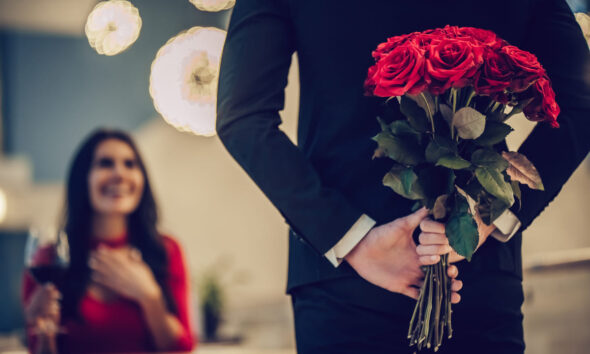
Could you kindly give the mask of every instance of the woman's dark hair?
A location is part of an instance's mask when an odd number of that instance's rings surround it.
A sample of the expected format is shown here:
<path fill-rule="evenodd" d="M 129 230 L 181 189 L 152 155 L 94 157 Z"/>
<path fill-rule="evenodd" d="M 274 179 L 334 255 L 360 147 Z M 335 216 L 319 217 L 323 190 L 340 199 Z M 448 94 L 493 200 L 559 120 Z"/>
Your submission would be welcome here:
<path fill-rule="evenodd" d="M 60 287 L 63 294 L 62 306 L 64 315 L 79 318 L 78 307 L 80 300 L 85 293 L 90 279 L 90 269 L 88 265 L 92 234 L 91 225 L 94 211 L 90 203 L 88 179 L 89 174 L 97 147 L 106 140 L 115 139 L 126 143 L 133 151 L 144 179 L 144 187 L 140 202 L 135 210 L 128 216 L 127 225 L 127 231 L 129 243 L 141 252 L 143 261 L 147 264 L 152 271 L 158 284 L 161 288 L 169 310 L 176 314 L 176 307 L 170 293 L 170 289 L 166 286 L 168 261 L 162 238 L 156 229 L 157 219 L 157 208 L 152 192 L 144 163 L 134 142 L 128 134 L 120 130 L 98 129 L 93 132 L 82 142 L 71 163 L 67 179 L 66 194 L 63 217 L 63 227 L 68 239 L 70 250 L 70 265 L 62 283 Z"/>

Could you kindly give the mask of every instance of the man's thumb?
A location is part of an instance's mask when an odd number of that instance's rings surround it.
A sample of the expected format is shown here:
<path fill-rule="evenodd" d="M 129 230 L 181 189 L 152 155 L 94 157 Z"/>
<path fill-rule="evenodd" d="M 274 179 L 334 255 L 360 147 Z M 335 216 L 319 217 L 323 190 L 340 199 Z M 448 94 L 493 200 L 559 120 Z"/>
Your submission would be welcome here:
<path fill-rule="evenodd" d="M 410 228 L 415 229 L 428 214 L 429 212 L 427 208 L 423 207 L 411 214 L 406 217 L 407 224 Z"/>

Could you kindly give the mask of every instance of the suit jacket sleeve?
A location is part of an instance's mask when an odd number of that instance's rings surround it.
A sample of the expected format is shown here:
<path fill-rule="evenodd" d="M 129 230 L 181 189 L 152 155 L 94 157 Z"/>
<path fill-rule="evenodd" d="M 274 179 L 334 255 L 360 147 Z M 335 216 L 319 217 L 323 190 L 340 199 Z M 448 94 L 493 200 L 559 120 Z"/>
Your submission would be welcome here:
<path fill-rule="evenodd" d="M 322 184 L 320 177 L 303 154 L 278 127 L 282 123 L 278 112 L 284 108 L 284 94 L 291 57 L 295 49 L 295 40 L 287 4 L 282 0 L 239 0 L 234 8 L 223 52 L 218 93 L 217 132 L 225 147 L 279 210 L 293 230 L 322 255 L 332 248 L 361 216 L 362 212 L 349 203 L 341 193 Z"/>
<path fill-rule="evenodd" d="M 528 41 L 524 49 L 536 54 L 540 62 L 546 69 L 556 94 L 556 100 L 561 109 L 558 121 L 560 125 L 559 129 L 550 128 L 547 124 L 538 124 L 518 150 L 530 159 L 537 168 L 542 178 L 545 188 L 545 192 L 531 190 L 526 187 L 522 187 L 522 209 L 515 212 L 522 224 L 522 230 L 529 226 L 534 219 L 553 199 L 567 180 L 586 156 L 590 148 L 590 58 L 588 46 L 574 17 L 565 0 L 542 0 L 534 2 L 535 8 L 529 28 Z"/>

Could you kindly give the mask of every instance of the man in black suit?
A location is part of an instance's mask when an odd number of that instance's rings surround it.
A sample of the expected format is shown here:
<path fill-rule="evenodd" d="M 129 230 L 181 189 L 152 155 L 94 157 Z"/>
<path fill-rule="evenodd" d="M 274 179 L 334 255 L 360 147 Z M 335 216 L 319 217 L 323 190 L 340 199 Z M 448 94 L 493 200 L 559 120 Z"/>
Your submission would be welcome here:
<path fill-rule="evenodd" d="M 238 0 L 233 13 L 223 55 L 219 87 L 217 132 L 227 149 L 284 216 L 290 227 L 288 291 L 292 295 L 298 351 L 304 353 L 412 353 L 405 335 L 421 275 L 419 256 L 410 235 L 422 221 L 423 233 L 433 226 L 423 219 L 425 211 L 410 212 L 411 204 L 383 186 L 380 180 L 390 167 L 386 159 L 371 160 L 375 144 L 370 140 L 380 129 L 375 119 L 382 107 L 380 100 L 363 96 L 363 81 L 372 62 L 371 51 L 388 37 L 452 24 L 490 29 L 512 44 L 536 54 L 551 78 L 561 110 L 559 130 L 539 123 L 519 150 L 537 166 L 545 186 L 545 192 L 522 189 L 522 209 L 505 213 L 494 227 L 481 232 L 482 245 L 469 263 L 457 262 L 464 285 L 461 302 L 454 307 L 454 338 L 443 343 L 442 353 L 522 353 L 524 349 L 521 306 L 523 302 L 521 252 L 521 234 L 559 191 L 590 150 L 590 63 L 587 45 L 565 0 L 503 0 L 489 1 L 455 0 L 374 1 Z M 292 53 L 297 52 L 300 76 L 300 105 L 297 147 L 278 129 Z"/>

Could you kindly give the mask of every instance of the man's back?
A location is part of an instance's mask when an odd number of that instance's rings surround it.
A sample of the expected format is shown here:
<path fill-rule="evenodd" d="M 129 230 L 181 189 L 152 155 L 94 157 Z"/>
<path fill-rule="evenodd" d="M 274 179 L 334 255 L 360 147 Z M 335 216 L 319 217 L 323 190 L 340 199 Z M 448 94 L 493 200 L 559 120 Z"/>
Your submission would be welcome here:
<path fill-rule="evenodd" d="M 361 3 L 356 1 L 240 0 L 232 17 L 221 70 L 218 110 L 218 131 L 228 149 L 282 213 L 293 230 L 290 242 L 289 288 L 306 283 L 355 274 L 347 264 L 334 268 L 322 255 L 337 242 L 359 216 L 364 213 L 381 224 L 409 214 L 412 204 L 382 185 L 381 180 L 391 165 L 386 159 L 371 159 L 376 144 L 370 139 L 380 130 L 376 117 L 384 112 L 383 100 L 363 96 L 363 83 L 369 66 L 374 63 L 370 53 L 388 37 L 450 25 L 478 27 L 491 30 L 512 44 L 536 54 L 552 80 L 562 112 L 560 124 L 577 128 L 559 134 L 546 126 L 539 126 L 524 145 L 524 154 L 534 162 L 544 178 L 546 192 L 523 190 L 523 208 L 515 212 L 525 228 L 555 195 L 587 152 L 588 144 L 584 138 L 589 125 L 574 108 L 588 111 L 588 85 L 583 79 L 588 53 L 581 32 L 564 0 L 490 1 L 455 0 L 449 1 L 416 0 L 403 2 L 384 0 Z M 517 236 L 506 244 L 490 238 L 478 252 L 471 263 L 463 266 L 463 277 L 483 269 L 507 271 L 517 276 L 521 273 L 520 251 L 521 237 Z M 280 121 L 277 113 L 283 106 L 283 91 L 292 52 L 298 55 L 301 89 L 297 152 L 277 128 Z M 552 161 L 555 151 L 546 146 L 547 138 L 560 145 L 564 154 Z M 557 162 L 562 165 L 556 169 L 551 168 Z"/>
<path fill-rule="evenodd" d="M 360 344 L 367 333 L 351 328 L 367 319 L 367 326 L 392 326 L 408 320 L 413 302 L 402 295 L 385 291 L 362 280 L 345 261 L 336 269 L 324 256 L 355 224 L 364 213 L 381 225 L 409 214 L 412 203 L 397 196 L 380 182 L 391 165 L 386 159 L 371 159 L 376 145 L 371 139 L 379 130 L 376 115 L 389 114 L 382 100 L 363 96 L 363 83 L 370 65 L 374 63 L 370 52 L 389 37 L 449 25 L 478 27 L 491 30 L 512 44 L 537 55 L 552 81 L 562 113 L 558 120 L 562 127 L 558 130 L 539 124 L 520 149 L 532 161 L 544 179 L 545 193 L 523 189 L 522 209 L 512 208 L 525 229 L 553 198 L 590 149 L 590 123 L 586 118 L 590 112 L 590 92 L 585 70 L 589 62 L 588 49 L 580 30 L 564 0 L 492 1 L 452 0 L 404 1 L 382 0 L 365 3 L 349 1 L 273 0 L 239 0 L 233 13 L 222 62 L 218 103 L 218 133 L 228 150 L 281 212 L 291 228 L 288 289 L 293 292 L 297 326 L 309 332 L 302 341 L 312 353 L 333 338 L 342 345 L 348 341 Z M 501 349 L 509 341 L 518 353 L 523 349 L 520 307 L 522 303 L 520 233 L 505 244 L 489 238 L 469 262 L 459 263 L 461 278 L 465 280 L 467 296 L 457 311 L 465 338 L 473 333 L 472 341 L 497 339 Z M 301 93 L 297 148 L 278 128 L 288 70 L 293 51 L 298 55 Z M 468 327 L 476 313 L 485 313 L 482 328 Z M 325 300 L 324 312 L 317 317 L 316 302 Z M 336 307 L 338 301 L 354 303 L 354 307 Z M 508 323 L 497 333 L 496 321 Z M 356 316 L 358 306 L 371 307 Z M 347 339 L 340 330 L 351 330 Z M 404 342 L 402 333 L 395 343 Z M 321 321 L 329 321 L 331 326 L 324 326 Z M 336 334 L 328 333 L 334 325 Z M 349 347 L 346 352 L 359 352 Z M 371 313 L 377 317 L 362 317 Z"/>

